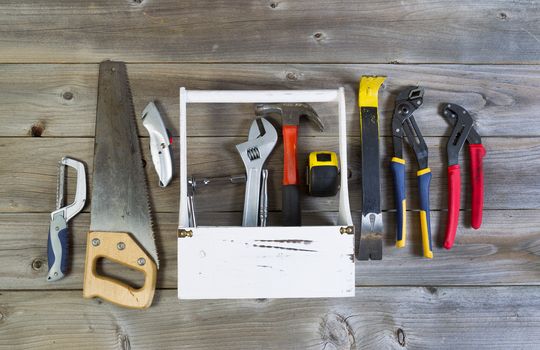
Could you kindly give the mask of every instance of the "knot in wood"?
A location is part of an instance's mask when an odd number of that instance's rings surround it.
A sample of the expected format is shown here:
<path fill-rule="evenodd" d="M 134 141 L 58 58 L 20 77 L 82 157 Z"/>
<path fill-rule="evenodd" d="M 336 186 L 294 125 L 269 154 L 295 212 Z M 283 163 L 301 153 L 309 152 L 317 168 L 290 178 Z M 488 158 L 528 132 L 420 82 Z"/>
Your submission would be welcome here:
<path fill-rule="evenodd" d="M 354 333 L 351 327 L 343 316 L 333 313 L 331 313 L 326 315 L 321 321 L 319 331 L 321 338 L 325 345 L 330 344 L 336 349 L 341 350 L 356 349 Z"/>
<path fill-rule="evenodd" d="M 293 72 L 289 72 L 286 74 L 286 78 L 291 81 L 297 81 L 298 79 L 298 74 Z"/>
<path fill-rule="evenodd" d="M 43 133 L 44 129 L 43 123 L 39 122 L 33 125 L 32 126 L 30 130 L 30 135 L 33 137 L 41 137 Z"/>
<path fill-rule="evenodd" d="M 404 332 L 402 328 L 398 328 L 396 332 L 396 335 L 398 343 L 400 346 L 405 347 L 406 343 L 405 333 Z"/>
<path fill-rule="evenodd" d="M 67 91 L 63 93 L 62 96 L 63 99 L 68 101 L 73 99 L 74 96 L 72 92 L 68 91 Z"/>
<path fill-rule="evenodd" d="M 317 40 L 321 40 L 323 38 L 323 34 L 321 32 L 317 32 L 313 34 L 313 37 Z"/>
<path fill-rule="evenodd" d="M 37 258 L 33 260 L 31 265 L 33 270 L 38 271 L 42 268 L 43 264 L 42 260 L 38 258 Z"/>

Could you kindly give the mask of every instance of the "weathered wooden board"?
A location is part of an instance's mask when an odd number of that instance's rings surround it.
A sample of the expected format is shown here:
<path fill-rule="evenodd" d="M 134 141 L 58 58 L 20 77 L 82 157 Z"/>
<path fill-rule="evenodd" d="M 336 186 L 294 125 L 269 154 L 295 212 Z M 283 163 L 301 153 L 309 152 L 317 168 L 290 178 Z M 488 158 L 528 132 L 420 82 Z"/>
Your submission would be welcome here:
<path fill-rule="evenodd" d="M 161 349 L 165 348 L 188 349 L 331 349 L 336 350 L 367 349 L 459 349 L 463 348 L 488 349 L 536 349 L 540 341 L 540 290 L 536 287 L 414 288 L 401 287 L 387 288 L 368 287 L 357 289 L 355 298 L 339 299 L 267 300 L 177 301 L 175 291 L 157 291 L 154 306 L 144 311 L 122 309 L 107 303 L 82 299 L 81 291 L 37 292 L 22 291 L 4 292 L 0 295 L 0 349 L 74 348 L 79 349 Z"/>
<path fill-rule="evenodd" d="M 383 218 L 386 229 L 383 261 L 356 262 L 356 286 L 395 285 L 540 285 L 540 210 L 491 210 L 484 213 L 484 224 L 480 230 L 471 230 L 469 213 L 462 213 L 454 247 L 450 252 L 441 248 L 444 237 L 445 213 L 432 213 L 434 260 L 423 259 L 418 215 L 412 211 L 408 216 L 407 246 L 403 249 L 395 249 L 394 213 L 384 213 Z M 70 227 L 72 231 L 72 271 L 69 276 L 55 283 L 46 282 L 47 265 L 46 260 L 46 244 L 49 214 L 0 214 L 0 265 L 2 269 L 0 276 L 0 289 L 81 289 L 86 243 L 86 233 L 89 227 L 89 214 L 82 214 L 75 218 Z M 177 249 L 176 234 L 178 218 L 176 213 L 157 214 L 155 231 L 160 263 L 158 282 L 159 288 L 177 288 Z M 241 222 L 241 213 L 203 213 L 197 217 L 200 224 L 233 225 Z M 327 225 L 332 223 L 337 213 L 326 212 L 304 215 L 304 224 Z M 106 265 L 103 272 L 123 277 L 137 281 L 142 279 L 134 272 L 129 273 L 116 267 Z M 269 221 L 279 221 L 279 213 L 270 213 Z M 359 213 L 354 213 L 355 224 L 359 227 Z"/>
<path fill-rule="evenodd" d="M 359 135 L 357 96 L 358 78 L 364 74 L 377 74 L 389 76 L 380 94 L 381 135 L 390 135 L 390 124 L 395 96 L 399 90 L 408 85 L 419 85 L 425 88 L 425 104 L 414 114 L 425 136 L 441 136 L 449 134 L 449 127 L 438 113 L 441 103 L 448 101 L 461 104 L 471 112 L 476 120 L 476 127 L 482 136 L 540 136 L 540 99 L 540 68 L 536 66 L 389 65 L 381 65 L 249 64 L 135 64 L 128 67 L 135 108 L 140 114 L 149 101 L 156 99 L 172 133 L 178 136 L 178 87 L 183 86 L 193 89 L 293 89 L 345 87 L 348 109 L 348 135 Z M 0 113 L 0 136 L 27 136 L 33 133 L 47 137 L 83 137 L 94 136 L 98 68 L 97 64 L 71 65 L 11 65 L 0 65 L 0 102 L 3 107 Z M 253 118 L 252 105 L 189 105 L 188 136 L 232 136 L 247 135 L 249 121 Z M 337 136 L 336 111 L 332 105 L 317 104 L 316 108 L 328 129 L 321 135 L 306 123 L 300 129 L 301 135 Z M 147 136 L 146 131 L 139 122 L 140 135 Z"/>
<path fill-rule="evenodd" d="M 1 43 L 0 62 L 94 62 L 109 58 L 135 62 L 336 62 L 463 63 L 539 63 L 540 43 L 540 30 L 535 19 L 540 15 L 536 1 L 483 1 L 472 4 L 465 0 L 440 1 L 404 2 L 395 0 L 382 2 L 366 1 L 327 2 L 322 0 L 282 1 L 237 0 L 233 1 L 143 1 L 99 0 L 90 2 L 79 0 L 70 2 L 68 7 L 62 0 L 48 1 L 47 6 L 31 1 L 8 0 L 0 6 L 0 23 L 4 29 Z"/>
<path fill-rule="evenodd" d="M 91 190 L 93 162 L 93 138 L 9 138 L 0 138 L 0 163 L 7 165 L 0 168 L 0 212 L 46 212 L 54 208 L 57 176 L 57 163 L 64 154 L 86 161 L 88 168 L 89 197 L 91 201 Z M 484 163 L 485 179 L 485 209 L 540 209 L 540 187 L 530 185 L 537 183 L 537 176 L 540 171 L 540 143 L 537 138 L 502 138 L 490 137 L 483 140 L 488 153 Z M 198 176 L 220 176 L 241 173 L 245 171 L 234 145 L 245 141 L 245 138 L 233 137 L 219 138 L 195 137 L 189 139 L 188 148 L 189 173 Z M 203 188 L 196 195 L 196 206 L 199 211 L 241 211 L 243 207 L 244 186 L 240 185 L 229 185 L 224 187 Z M 447 208 L 445 138 L 428 137 L 427 142 L 430 150 L 430 164 L 433 174 L 431 189 L 431 209 L 435 210 Z M 142 141 L 142 149 L 148 165 L 146 169 L 154 211 L 159 212 L 178 212 L 179 182 L 177 176 L 167 188 L 158 188 L 158 180 L 149 157 L 148 138 Z M 279 210 L 281 206 L 280 189 L 282 166 L 282 149 L 280 144 L 269 158 L 268 166 L 270 170 L 269 189 L 269 210 Z M 361 210 L 361 192 L 359 166 L 359 138 L 349 137 L 349 162 L 351 171 L 350 190 L 351 206 L 353 210 Z M 386 137 L 382 139 L 382 209 L 394 208 L 392 183 L 388 166 L 391 138 Z M 337 137 L 329 138 L 302 137 L 299 144 L 299 160 L 307 159 L 307 151 L 325 149 L 337 151 Z M 417 168 L 413 157 L 409 152 L 406 156 L 408 169 L 408 207 L 413 209 L 418 207 L 417 181 L 415 175 Z M 318 198 L 303 196 L 303 209 L 307 211 L 328 211 L 337 210 L 337 198 Z M 462 153 L 463 183 L 462 208 L 470 208 L 468 155 L 465 149 Z M 84 211 L 91 210 L 88 204 Z"/>

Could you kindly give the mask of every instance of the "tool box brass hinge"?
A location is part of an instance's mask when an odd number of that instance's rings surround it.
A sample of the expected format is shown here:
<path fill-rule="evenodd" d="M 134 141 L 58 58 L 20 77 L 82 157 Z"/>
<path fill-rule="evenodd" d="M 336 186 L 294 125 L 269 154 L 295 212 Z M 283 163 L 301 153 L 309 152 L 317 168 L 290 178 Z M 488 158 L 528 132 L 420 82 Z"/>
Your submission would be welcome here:
<path fill-rule="evenodd" d="M 192 237 L 193 235 L 193 231 L 191 230 L 179 229 L 177 232 L 177 237 L 180 238 Z"/>
<path fill-rule="evenodd" d="M 340 228 L 340 232 L 342 235 L 345 234 L 354 235 L 355 233 L 355 227 L 353 226 L 345 226 Z"/>

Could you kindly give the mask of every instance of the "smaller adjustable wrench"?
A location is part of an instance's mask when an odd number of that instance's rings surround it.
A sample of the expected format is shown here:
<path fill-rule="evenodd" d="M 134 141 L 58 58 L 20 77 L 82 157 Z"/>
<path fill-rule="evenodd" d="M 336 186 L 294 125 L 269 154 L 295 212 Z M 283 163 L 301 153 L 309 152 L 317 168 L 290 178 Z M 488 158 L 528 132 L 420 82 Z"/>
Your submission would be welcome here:
<path fill-rule="evenodd" d="M 207 178 L 209 177 L 197 178 L 192 176 L 187 178 L 188 188 L 188 207 L 189 227 L 197 227 L 195 212 L 194 197 L 196 192 L 199 187 L 203 187 L 208 185 L 219 184 L 238 184 L 246 182 L 246 174 L 239 174 L 235 175 Z"/>
<path fill-rule="evenodd" d="M 82 210 L 86 201 L 86 176 L 85 167 L 83 163 L 67 157 L 63 157 L 60 163 L 57 191 L 56 206 L 56 210 L 51 213 L 51 218 L 48 239 L 47 251 L 48 259 L 48 272 L 47 281 L 55 281 L 63 278 L 67 271 L 68 267 L 68 231 L 67 222 Z M 64 207 L 64 199 L 65 167 L 66 165 L 75 169 L 77 173 L 77 177 L 76 190 L 74 202 Z"/>
<path fill-rule="evenodd" d="M 268 213 L 268 169 L 262 169 L 262 182 L 260 198 L 259 215 L 259 226 L 266 226 L 267 219 Z"/>
<path fill-rule="evenodd" d="M 246 168 L 247 179 L 245 195 L 242 226 L 258 226 L 260 207 L 261 186 L 263 171 L 263 167 L 268 157 L 271 153 L 277 142 L 278 136 L 276 129 L 269 121 L 264 118 L 259 118 L 254 120 L 250 128 L 248 141 L 238 145 L 236 147 L 243 161 Z"/>

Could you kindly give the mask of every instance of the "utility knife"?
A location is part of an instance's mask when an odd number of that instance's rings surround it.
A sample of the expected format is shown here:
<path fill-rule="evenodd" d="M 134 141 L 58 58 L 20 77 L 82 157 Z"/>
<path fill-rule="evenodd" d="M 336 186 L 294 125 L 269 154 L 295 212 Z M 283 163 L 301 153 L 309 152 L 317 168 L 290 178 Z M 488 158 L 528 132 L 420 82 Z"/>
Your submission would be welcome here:
<path fill-rule="evenodd" d="M 143 111 L 142 116 L 143 124 L 150 136 L 150 149 L 154 166 L 159 178 L 159 185 L 162 187 L 166 187 L 172 179 L 173 172 L 172 163 L 172 140 L 164 124 L 160 113 L 154 102 L 150 102 Z"/>

